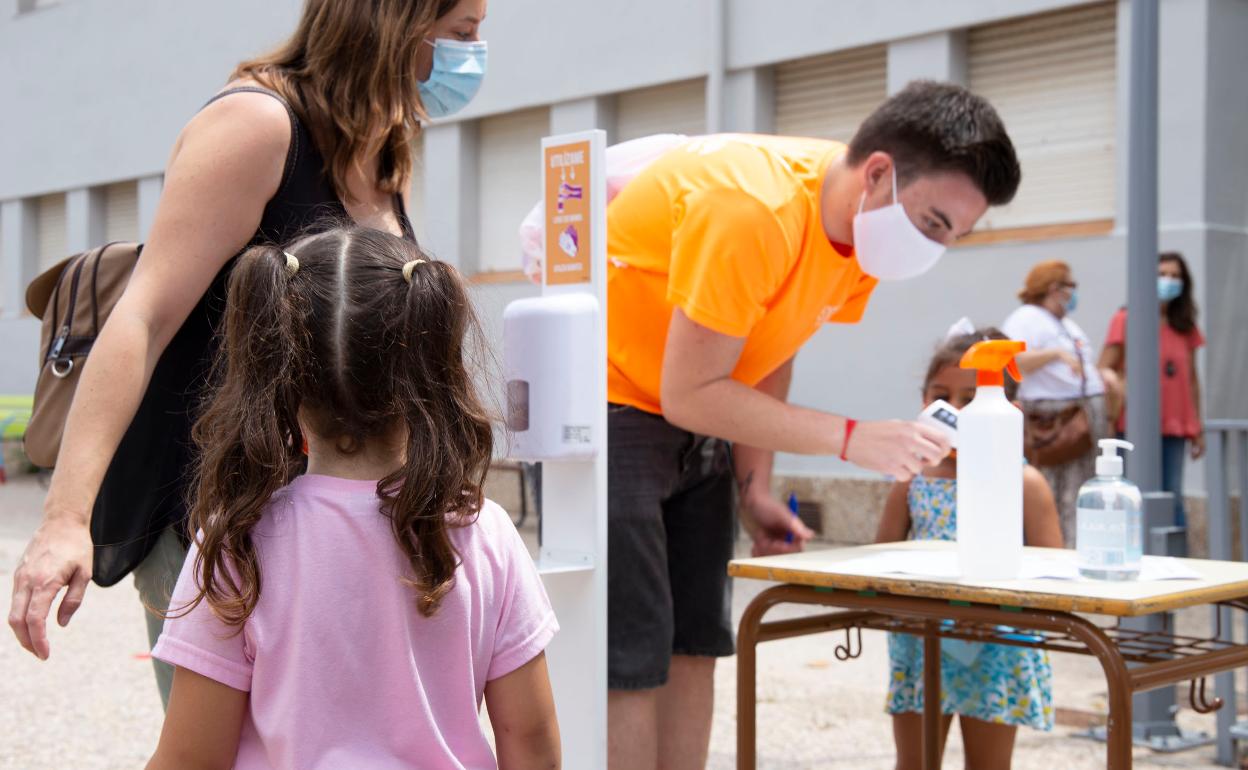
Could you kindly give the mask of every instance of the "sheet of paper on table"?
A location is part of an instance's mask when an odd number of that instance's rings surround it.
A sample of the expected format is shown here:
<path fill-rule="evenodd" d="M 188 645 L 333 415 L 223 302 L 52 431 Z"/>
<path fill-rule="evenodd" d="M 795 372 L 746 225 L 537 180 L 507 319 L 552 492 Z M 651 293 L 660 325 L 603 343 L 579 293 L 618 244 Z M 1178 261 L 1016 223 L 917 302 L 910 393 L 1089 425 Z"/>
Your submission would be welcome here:
<path fill-rule="evenodd" d="M 903 574 L 930 577 L 954 579 L 961 577 L 956 551 L 883 551 L 837 563 L 838 571 L 854 574 L 871 575 Z M 1039 556 L 1032 554 L 1024 554 L 1018 579 L 1023 580 L 1041 579 L 1088 580 L 1079 575 L 1073 550 L 1059 556 Z M 1139 581 L 1201 579 L 1200 574 L 1173 558 L 1145 556 L 1141 565 Z"/>

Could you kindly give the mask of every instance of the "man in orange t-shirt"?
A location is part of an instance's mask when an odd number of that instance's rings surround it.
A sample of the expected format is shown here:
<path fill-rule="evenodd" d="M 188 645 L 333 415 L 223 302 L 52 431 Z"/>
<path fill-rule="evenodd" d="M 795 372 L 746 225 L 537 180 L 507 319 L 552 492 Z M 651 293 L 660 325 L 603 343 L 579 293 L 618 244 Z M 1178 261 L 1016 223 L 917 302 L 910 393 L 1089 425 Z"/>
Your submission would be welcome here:
<path fill-rule="evenodd" d="M 864 122 L 848 146 L 829 141 L 771 136 L 719 135 L 695 138 L 660 157 L 626 186 L 608 208 L 609 575 L 608 646 L 610 768 L 616 770 L 663 767 L 705 767 L 711 725 L 714 658 L 734 653 L 726 563 L 732 555 L 734 475 L 744 524 L 759 555 L 798 550 L 811 534 L 769 491 L 774 451 L 831 455 L 903 480 L 945 457 L 950 447 L 941 433 L 910 421 L 863 422 L 786 403 L 793 359 L 801 345 L 824 323 L 857 323 L 878 280 L 899 280 L 925 273 L 954 239 L 970 230 L 989 205 L 1008 203 L 1020 182 L 1018 162 L 1004 126 L 989 103 L 956 85 L 917 81 L 886 101 Z"/>

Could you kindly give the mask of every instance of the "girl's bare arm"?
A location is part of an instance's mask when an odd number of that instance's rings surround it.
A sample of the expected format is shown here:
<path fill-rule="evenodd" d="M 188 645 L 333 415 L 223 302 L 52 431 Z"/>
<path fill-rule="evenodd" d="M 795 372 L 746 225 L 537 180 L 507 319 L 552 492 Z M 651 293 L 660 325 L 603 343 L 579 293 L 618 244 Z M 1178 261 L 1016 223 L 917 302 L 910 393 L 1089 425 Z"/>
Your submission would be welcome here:
<path fill-rule="evenodd" d="M 1051 490 L 1041 473 L 1031 466 L 1025 466 L 1024 471 L 1023 491 L 1024 501 L 1024 541 L 1026 545 L 1033 546 L 1060 548 L 1064 547 L 1058 510 Z"/>
<path fill-rule="evenodd" d="M 908 484 L 898 482 L 893 484 L 888 495 L 877 531 L 875 542 L 891 542 L 902 541 L 907 538 L 910 527 L 910 513 L 908 507 Z"/>
<path fill-rule="evenodd" d="M 513 672 L 486 683 L 485 698 L 490 721 L 494 732 L 499 770 L 556 770 L 561 767 L 561 753 L 560 736 L 545 656 L 544 652 Z"/>

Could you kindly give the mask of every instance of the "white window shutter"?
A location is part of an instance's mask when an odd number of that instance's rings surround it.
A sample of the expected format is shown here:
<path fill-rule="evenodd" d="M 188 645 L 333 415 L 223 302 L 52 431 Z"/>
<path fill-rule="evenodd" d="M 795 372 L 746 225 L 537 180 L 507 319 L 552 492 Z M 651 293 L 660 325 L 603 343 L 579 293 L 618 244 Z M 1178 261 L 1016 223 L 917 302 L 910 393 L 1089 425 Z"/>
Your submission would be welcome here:
<path fill-rule="evenodd" d="M 646 136 L 663 133 L 677 133 L 689 135 L 703 134 L 706 130 L 706 118 L 705 79 L 696 79 L 625 92 L 618 95 L 616 106 L 616 131 L 609 141 L 614 144 Z"/>
<path fill-rule="evenodd" d="M 137 181 L 127 181 L 109 185 L 104 190 L 104 242 L 121 241 L 139 241 L 138 192 Z"/>
<path fill-rule="evenodd" d="M 1098 4 L 974 28 L 968 35 L 969 86 L 996 106 L 1014 143 L 1022 168 L 1022 182 L 1015 200 L 1006 207 L 990 209 L 981 222 L 980 229 L 1032 226 L 1113 218 L 1115 202 L 1116 4 Z"/>
<path fill-rule="evenodd" d="M 783 63 L 776 67 L 775 79 L 776 119 L 776 134 L 830 139 L 848 144 L 862 121 L 887 97 L 887 54 L 885 45 L 876 45 Z"/>
<path fill-rule="evenodd" d="M 36 209 L 36 237 L 39 267 L 40 271 L 47 269 L 69 255 L 67 251 L 66 216 L 66 198 L 63 192 L 38 197 Z"/>
<path fill-rule="evenodd" d="M 479 126 L 478 183 L 479 270 L 483 272 L 518 271 L 522 269 L 521 252 L 518 230 L 521 221 L 535 203 L 542 199 L 540 140 L 550 132 L 549 110 L 543 107 L 482 119 Z"/>

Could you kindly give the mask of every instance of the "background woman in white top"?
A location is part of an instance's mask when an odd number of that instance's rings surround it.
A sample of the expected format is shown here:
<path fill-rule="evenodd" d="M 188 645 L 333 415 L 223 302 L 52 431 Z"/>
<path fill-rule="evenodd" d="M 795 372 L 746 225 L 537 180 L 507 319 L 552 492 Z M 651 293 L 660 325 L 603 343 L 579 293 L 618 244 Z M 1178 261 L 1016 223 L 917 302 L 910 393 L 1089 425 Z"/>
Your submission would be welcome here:
<path fill-rule="evenodd" d="M 1028 350 L 1016 358 L 1024 377 L 1018 395 L 1027 414 L 1057 414 L 1081 404 L 1086 410 L 1093 441 L 1085 453 L 1067 463 L 1039 468 L 1051 487 L 1058 505 L 1064 541 L 1069 544 L 1075 543 L 1075 503 L 1079 487 L 1094 474 L 1095 442 L 1107 434 L 1105 398 L 1106 383 L 1096 366 L 1096 358 L 1086 333 L 1068 316 L 1077 305 L 1077 286 L 1069 266 L 1060 260 L 1040 262 L 1030 271 L 1018 296 L 1024 303 L 1005 320 L 1002 329 L 1009 338 L 1026 341 Z"/>

